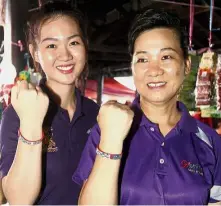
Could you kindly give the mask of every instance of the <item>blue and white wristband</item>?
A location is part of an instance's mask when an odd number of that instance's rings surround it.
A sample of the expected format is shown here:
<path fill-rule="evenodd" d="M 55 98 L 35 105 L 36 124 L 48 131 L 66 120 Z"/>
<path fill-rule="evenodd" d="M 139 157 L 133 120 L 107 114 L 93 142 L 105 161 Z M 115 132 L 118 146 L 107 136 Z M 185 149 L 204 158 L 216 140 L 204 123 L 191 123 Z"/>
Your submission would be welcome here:
<path fill-rule="evenodd" d="M 118 160 L 122 158 L 122 154 L 113 154 L 107 153 L 99 149 L 101 148 L 97 147 L 96 150 L 96 154 L 100 156 L 105 158 L 114 160 Z"/>

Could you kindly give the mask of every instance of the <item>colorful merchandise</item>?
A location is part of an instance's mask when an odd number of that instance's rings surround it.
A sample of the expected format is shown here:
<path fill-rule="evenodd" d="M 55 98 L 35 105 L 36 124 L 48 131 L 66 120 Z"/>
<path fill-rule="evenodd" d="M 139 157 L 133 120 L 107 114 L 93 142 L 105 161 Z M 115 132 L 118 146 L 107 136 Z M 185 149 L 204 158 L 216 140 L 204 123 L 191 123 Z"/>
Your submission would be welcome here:
<path fill-rule="evenodd" d="M 201 59 L 197 76 L 196 87 L 195 91 L 195 95 L 196 107 L 207 107 L 211 106 L 212 102 L 213 85 L 214 79 L 214 73 L 215 59 L 214 61 L 215 56 L 214 52 L 209 51 L 205 53 L 204 53 Z"/>
<path fill-rule="evenodd" d="M 219 54 L 218 57 L 217 61 L 216 76 L 216 98 L 217 110 L 221 110 L 221 54 Z"/>

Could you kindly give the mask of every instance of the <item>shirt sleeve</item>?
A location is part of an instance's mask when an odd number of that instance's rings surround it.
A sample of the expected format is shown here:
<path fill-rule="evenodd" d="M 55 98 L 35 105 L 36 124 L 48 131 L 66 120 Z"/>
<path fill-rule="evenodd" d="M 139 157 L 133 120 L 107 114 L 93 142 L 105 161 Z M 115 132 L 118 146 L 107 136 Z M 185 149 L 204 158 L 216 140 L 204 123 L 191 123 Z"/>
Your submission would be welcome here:
<path fill-rule="evenodd" d="M 214 167 L 213 176 L 213 185 L 210 191 L 210 203 L 220 202 L 221 200 L 221 136 L 220 136 L 217 134 L 215 134 L 213 140 L 213 148 L 216 162 Z"/>
<path fill-rule="evenodd" d="M 7 175 L 8 172 L 13 162 L 18 142 L 18 132 L 19 126 L 20 124 L 19 119 L 15 111 L 11 105 L 3 112 L 1 123 L 0 121 L 0 178 L 2 178 Z"/>
<path fill-rule="evenodd" d="M 81 157 L 79 164 L 75 172 L 72 177 L 72 180 L 78 184 L 78 185 L 82 186 L 85 180 L 87 180 L 90 174 L 94 164 L 96 156 L 96 148 L 100 141 L 100 130 L 98 126 L 99 125 L 95 125 L 92 130 L 89 136 Z"/>

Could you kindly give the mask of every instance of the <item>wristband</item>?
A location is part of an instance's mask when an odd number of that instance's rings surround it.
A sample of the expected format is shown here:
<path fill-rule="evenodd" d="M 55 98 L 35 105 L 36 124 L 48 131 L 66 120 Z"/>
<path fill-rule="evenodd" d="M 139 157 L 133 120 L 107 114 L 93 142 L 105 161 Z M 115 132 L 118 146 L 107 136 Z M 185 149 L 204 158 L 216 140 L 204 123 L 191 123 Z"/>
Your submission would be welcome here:
<path fill-rule="evenodd" d="M 19 141 L 20 140 L 24 143 L 30 145 L 36 145 L 41 143 L 44 138 L 44 134 L 42 131 L 42 135 L 41 139 L 35 141 L 31 141 L 27 139 L 21 134 L 20 129 L 19 129 L 18 133 L 19 137 Z"/>
<path fill-rule="evenodd" d="M 98 147 L 96 149 L 96 154 L 102 157 L 114 160 L 118 160 L 122 158 L 122 154 L 113 154 L 107 153 L 103 151 Z"/>

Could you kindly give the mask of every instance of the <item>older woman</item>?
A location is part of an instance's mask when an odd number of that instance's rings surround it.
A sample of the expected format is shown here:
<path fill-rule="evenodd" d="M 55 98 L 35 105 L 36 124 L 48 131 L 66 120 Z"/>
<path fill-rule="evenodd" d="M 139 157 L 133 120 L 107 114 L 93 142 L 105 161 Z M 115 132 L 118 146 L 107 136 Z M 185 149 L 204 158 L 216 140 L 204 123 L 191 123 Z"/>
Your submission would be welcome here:
<path fill-rule="evenodd" d="M 153 204 L 197 204 L 202 205 L 221 201 L 221 140 L 215 131 L 191 117 L 185 106 L 176 99 L 186 75 L 190 72 L 190 63 L 188 59 L 188 53 L 186 36 L 178 18 L 166 12 L 148 10 L 138 15 L 132 25 L 129 35 L 129 47 L 132 58 L 131 66 L 135 85 L 139 94 L 133 102 L 132 110 L 126 106 L 113 102 L 109 102 L 100 109 L 98 120 L 98 125 L 92 131 L 85 148 L 78 168 L 72 179 L 79 184 L 84 184 L 79 201 L 80 204 L 109 204 L 134 205 L 140 204 L 144 205 Z"/>

